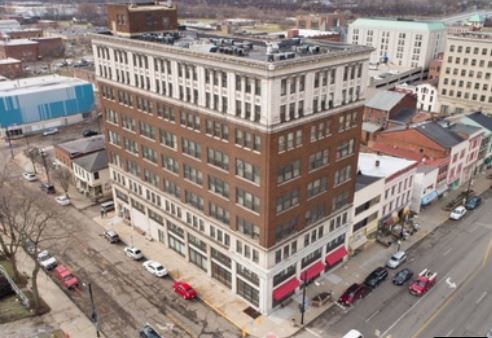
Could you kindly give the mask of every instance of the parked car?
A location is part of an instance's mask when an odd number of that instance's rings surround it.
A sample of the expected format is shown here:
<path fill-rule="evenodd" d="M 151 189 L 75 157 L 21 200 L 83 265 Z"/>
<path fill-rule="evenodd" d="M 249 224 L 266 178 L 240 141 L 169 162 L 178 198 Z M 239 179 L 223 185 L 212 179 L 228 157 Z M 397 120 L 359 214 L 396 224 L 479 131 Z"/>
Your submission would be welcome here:
<path fill-rule="evenodd" d="M 465 208 L 468 210 L 473 210 L 479 207 L 482 201 L 481 197 L 477 196 L 472 196 L 467 200 L 465 204 Z"/>
<path fill-rule="evenodd" d="M 383 281 L 387 279 L 388 273 L 387 269 L 383 267 L 378 267 L 368 275 L 364 282 L 364 285 L 371 288 L 375 288 Z"/>
<path fill-rule="evenodd" d="M 120 239 L 118 235 L 115 231 L 111 230 L 108 230 L 104 232 L 104 237 L 112 244 L 120 242 Z"/>
<path fill-rule="evenodd" d="M 27 181 L 32 182 L 37 180 L 37 176 L 33 172 L 29 172 L 27 171 L 22 174 L 23 176 Z"/>
<path fill-rule="evenodd" d="M 68 289 L 77 287 L 78 285 L 78 280 L 66 267 L 62 265 L 58 265 L 54 270 L 55 277 L 62 283 L 64 287 L 68 288 Z"/>
<path fill-rule="evenodd" d="M 330 292 L 320 292 L 320 293 L 314 296 L 311 300 L 311 305 L 314 307 L 320 307 L 329 302 L 332 300 L 332 293 Z"/>
<path fill-rule="evenodd" d="M 392 269 L 396 269 L 398 267 L 404 262 L 407 260 L 407 255 L 405 251 L 401 250 L 397 252 L 387 261 L 386 266 L 387 267 Z"/>
<path fill-rule="evenodd" d="M 139 335 L 139 337 L 142 338 L 161 338 L 161 336 L 148 324 L 147 324 L 140 330 Z"/>
<path fill-rule="evenodd" d="M 149 272 L 154 275 L 158 277 L 163 277 L 167 275 L 168 273 L 166 269 L 159 263 L 155 261 L 151 260 L 148 260 L 143 263 L 144 268 Z"/>
<path fill-rule="evenodd" d="M 54 185 L 51 184 L 47 182 L 42 182 L 42 183 L 40 187 L 43 191 L 49 194 L 55 194 L 56 192 Z"/>
<path fill-rule="evenodd" d="M 47 136 L 57 134 L 59 132 L 58 128 L 49 128 L 44 131 L 43 132 L 43 136 Z"/>
<path fill-rule="evenodd" d="M 38 255 L 37 258 L 40 264 L 43 268 L 47 270 L 51 270 L 57 266 L 57 263 L 56 258 L 51 256 L 47 250 L 43 250 L 45 251 L 41 251 Z"/>
<path fill-rule="evenodd" d="M 115 209 L 114 202 L 112 201 L 107 201 L 100 204 L 100 211 L 105 213 L 116 210 Z"/>
<path fill-rule="evenodd" d="M 450 213 L 450 214 L 449 218 L 452 220 L 458 220 L 462 219 L 465 215 L 467 211 L 467 210 L 464 206 L 460 206 L 456 208 Z"/>
<path fill-rule="evenodd" d="M 61 195 L 56 197 L 55 198 L 56 202 L 61 205 L 64 206 L 70 205 L 71 203 L 70 199 L 65 195 Z"/>
<path fill-rule="evenodd" d="M 89 137 L 93 136 L 98 135 L 98 132 L 90 129 L 85 129 L 87 130 L 84 130 L 82 134 L 84 138 L 85 137 Z"/>
<path fill-rule="evenodd" d="M 407 282 L 412 279 L 413 275 L 413 271 L 408 268 L 405 268 L 400 271 L 394 276 L 392 281 L 394 285 L 400 286 L 405 284 Z"/>
<path fill-rule="evenodd" d="M 175 281 L 177 282 L 174 282 L 172 288 L 173 286 L 174 291 L 185 299 L 187 300 L 189 299 L 193 299 L 197 297 L 197 293 L 196 292 L 188 283 L 180 281 Z"/>
<path fill-rule="evenodd" d="M 338 304 L 339 303 L 343 305 L 348 306 L 355 304 L 356 301 L 364 297 L 369 293 L 369 289 L 363 285 L 358 284 L 354 283 L 342 294 L 338 300 Z"/>
<path fill-rule="evenodd" d="M 128 246 L 124 248 L 124 251 L 128 257 L 132 258 L 134 260 L 139 260 L 143 258 L 144 257 L 140 249 L 137 248 L 132 246 Z"/>
<path fill-rule="evenodd" d="M 364 337 L 361 332 L 357 331 L 359 330 L 352 329 L 346 334 L 341 338 L 364 338 Z"/>

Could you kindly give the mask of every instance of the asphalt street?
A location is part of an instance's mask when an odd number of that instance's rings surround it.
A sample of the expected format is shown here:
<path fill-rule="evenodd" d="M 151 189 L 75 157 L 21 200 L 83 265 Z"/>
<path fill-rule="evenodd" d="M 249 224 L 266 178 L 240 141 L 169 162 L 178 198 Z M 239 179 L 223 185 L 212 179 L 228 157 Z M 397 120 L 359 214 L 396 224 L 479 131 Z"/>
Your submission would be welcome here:
<path fill-rule="evenodd" d="M 492 192 L 485 192 L 483 205 L 460 221 L 446 221 L 432 233 L 409 250 L 409 260 L 401 267 L 409 267 L 417 274 L 426 267 L 438 273 L 436 285 L 426 294 L 419 298 L 408 293 L 408 285 L 397 287 L 390 282 L 398 269 L 390 272 L 389 278 L 365 298 L 346 310 L 335 306 L 307 326 L 297 337 L 341 337 L 353 328 L 363 333 L 365 337 L 395 337 L 399 338 L 445 336 L 483 336 L 492 326 L 492 285 L 490 281 L 492 276 L 492 217 Z M 381 266 L 386 262 L 380 261 Z"/>
<path fill-rule="evenodd" d="M 61 228 L 66 235 L 61 239 L 48 242 L 42 248 L 47 249 L 63 264 L 67 266 L 79 279 L 81 286 L 77 291 L 66 291 L 79 308 L 89 316 L 91 309 L 87 286 L 91 282 L 98 315 L 102 330 L 107 337 L 136 337 L 140 328 L 147 322 L 152 325 L 166 337 L 239 337 L 239 332 L 235 327 L 198 300 L 194 301 L 185 301 L 172 291 L 172 280 L 168 278 L 160 279 L 151 275 L 144 270 L 140 262 L 131 261 L 123 252 L 124 244 L 111 245 L 102 237 L 104 229 L 92 220 L 90 211 L 86 214 L 71 207 L 60 207 L 54 200 L 53 196 L 47 195 L 39 189 L 39 182 L 26 182 L 21 175 L 22 169 L 9 165 L 10 186 L 13 194 L 19 188 L 27 190 L 40 208 L 58 211 L 56 219 L 51 223 L 51 231 L 59 233 Z M 3 148 L 0 154 L 0 161 L 5 163 L 9 155 L 8 149 Z M 51 142 L 42 137 L 36 145 L 45 146 Z M 21 152 L 21 147 L 14 147 L 15 152 Z M 66 133 L 71 138 L 76 133 Z M 64 136 L 56 135 L 58 140 Z"/>

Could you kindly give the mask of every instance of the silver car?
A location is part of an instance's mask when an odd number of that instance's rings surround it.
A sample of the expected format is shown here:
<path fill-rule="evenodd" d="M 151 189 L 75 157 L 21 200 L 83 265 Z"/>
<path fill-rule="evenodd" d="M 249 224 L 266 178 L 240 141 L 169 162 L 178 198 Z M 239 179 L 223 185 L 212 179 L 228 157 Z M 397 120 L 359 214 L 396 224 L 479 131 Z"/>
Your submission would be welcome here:
<path fill-rule="evenodd" d="M 401 250 L 397 252 L 387 261 L 386 265 L 388 268 L 395 269 L 401 265 L 402 263 L 406 261 L 407 257 L 407 255 L 405 251 Z"/>

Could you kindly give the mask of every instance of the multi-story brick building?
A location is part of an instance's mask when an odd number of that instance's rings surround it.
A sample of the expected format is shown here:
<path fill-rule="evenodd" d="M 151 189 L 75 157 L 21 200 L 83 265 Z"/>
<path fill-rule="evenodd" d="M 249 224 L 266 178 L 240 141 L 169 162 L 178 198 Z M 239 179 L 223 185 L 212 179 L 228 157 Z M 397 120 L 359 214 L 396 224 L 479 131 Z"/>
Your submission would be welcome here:
<path fill-rule="evenodd" d="M 22 76 L 24 72 L 22 64 L 23 63 L 19 60 L 11 58 L 8 58 L 4 59 L 0 59 L 0 75 L 10 79 L 13 79 L 18 78 Z"/>
<path fill-rule="evenodd" d="M 263 313 L 267 313 L 298 291 L 300 279 L 312 280 L 342 261 L 346 253 L 346 233 L 349 226 L 357 164 L 363 99 L 370 48 L 319 42 L 302 42 L 298 39 L 287 39 L 266 45 L 262 42 L 210 36 L 185 31 L 151 34 L 148 26 L 146 35 L 126 30 L 92 35 L 96 72 L 104 115 L 108 155 L 117 211 L 135 227 L 163 243 L 162 250 L 173 250 L 187 262 L 198 266 L 207 275 L 219 282 Z M 159 9 L 161 5 L 147 6 L 148 10 Z M 110 29 L 114 27 L 110 14 Z M 160 24 L 154 30 L 162 31 Z"/>
<path fill-rule="evenodd" d="M 458 35 L 452 35 L 448 36 L 446 49 L 443 61 L 439 83 L 439 94 L 440 110 L 441 114 L 468 113 L 476 111 L 492 114 L 492 33 L 485 33 L 471 32 Z"/>
<path fill-rule="evenodd" d="M 429 66 L 428 77 L 429 80 L 437 79 L 438 81 L 440 74 L 441 70 L 443 61 L 443 53 L 440 53 L 437 57 L 429 62 Z"/>

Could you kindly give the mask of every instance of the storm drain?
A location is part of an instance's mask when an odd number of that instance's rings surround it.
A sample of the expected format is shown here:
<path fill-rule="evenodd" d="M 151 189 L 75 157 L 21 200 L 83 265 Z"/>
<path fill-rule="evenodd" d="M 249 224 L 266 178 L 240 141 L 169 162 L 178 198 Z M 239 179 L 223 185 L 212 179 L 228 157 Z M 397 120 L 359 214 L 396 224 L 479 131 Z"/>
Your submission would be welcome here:
<path fill-rule="evenodd" d="M 261 313 L 257 311 L 253 308 L 251 307 L 247 307 L 243 312 L 250 316 L 251 318 L 255 319 L 262 315 L 261 314 Z"/>

